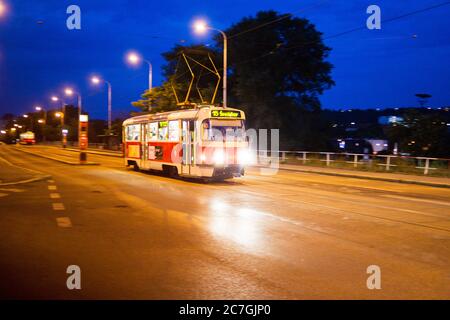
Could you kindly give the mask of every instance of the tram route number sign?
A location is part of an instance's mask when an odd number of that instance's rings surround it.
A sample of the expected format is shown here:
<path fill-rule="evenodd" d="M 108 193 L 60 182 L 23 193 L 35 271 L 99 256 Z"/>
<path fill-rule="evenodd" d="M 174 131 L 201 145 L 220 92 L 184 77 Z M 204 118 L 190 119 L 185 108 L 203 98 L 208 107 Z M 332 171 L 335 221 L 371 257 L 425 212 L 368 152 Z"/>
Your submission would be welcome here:
<path fill-rule="evenodd" d="M 241 118 L 241 113 L 240 111 L 222 110 L 212 110 L 211 113 L 211 117 L 216 118 Z"/>

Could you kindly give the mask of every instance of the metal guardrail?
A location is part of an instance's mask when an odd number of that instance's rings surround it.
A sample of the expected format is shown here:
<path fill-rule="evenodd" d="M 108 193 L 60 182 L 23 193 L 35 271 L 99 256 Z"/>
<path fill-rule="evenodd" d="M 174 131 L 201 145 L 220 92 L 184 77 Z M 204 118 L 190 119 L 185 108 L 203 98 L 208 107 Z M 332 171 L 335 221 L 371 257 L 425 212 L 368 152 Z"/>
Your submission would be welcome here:
<path fill-rule="evenodd" d="M 319 165 L 328 167 L 362 169 L 376 171 L 408 172 L 413 173 L 421 173 L 425 175 L 433 174 L 442 175 L 450 177 L 450 159 L 426 157 L 415 157 L 396 155 L 385 155 L 367 154 L 345 153 L 323 152 L 297 151 L 277 151 L 259 150 L 257 153 L 258 159 L 258 163 L 266 163 L 275 159 L 281 163 L 311 165 Z"/>

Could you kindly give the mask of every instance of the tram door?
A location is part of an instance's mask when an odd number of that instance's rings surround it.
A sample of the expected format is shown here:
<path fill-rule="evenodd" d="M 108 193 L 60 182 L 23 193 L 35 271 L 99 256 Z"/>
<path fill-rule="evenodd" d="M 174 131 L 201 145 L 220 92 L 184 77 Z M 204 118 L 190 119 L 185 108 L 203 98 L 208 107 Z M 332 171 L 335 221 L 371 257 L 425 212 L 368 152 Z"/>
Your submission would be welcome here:
<path fill-rule="evenodd" d="M 195 142 L 194 144 L 195 130 L 195 121 L 191 120 L 182 120 L 182 157 L 181 174 L 191 174 L 191 166 L 194 165 L 194 160 L 195 154 L 194 150 Z"/>

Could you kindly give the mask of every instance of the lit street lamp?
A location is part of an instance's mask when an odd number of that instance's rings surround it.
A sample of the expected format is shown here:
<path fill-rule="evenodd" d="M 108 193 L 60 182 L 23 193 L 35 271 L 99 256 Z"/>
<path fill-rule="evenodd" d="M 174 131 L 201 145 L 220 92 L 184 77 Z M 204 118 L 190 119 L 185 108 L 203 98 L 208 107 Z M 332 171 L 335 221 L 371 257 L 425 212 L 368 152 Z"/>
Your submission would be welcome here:
<path fill-rule="evenodd" d="M 66 108 L 65 104 L 63 100 L 61 100 L 62 105 L 62 112 L 56 112 L 54 116 L 61 119 L 61 137 L 62 147 L 65 148 L 66 148 L 67 141 L 67 137 L 66 136 L 63 132 L 64 130 L 65 120 Z M 55 102 L 60 100 L 57 96 L 52 96 L 52 101 L 56 101 Z"/>
<path fill-rule="evenodd" d="M 42 129 L 42 132 L 43 142 L 46 142 L 46 133 L 47 115 L 47 111 L 43 108 L 39 106 L 35 106 L 35 110 L 39 112 L 43 112 L 44 116 L 44 119 L 38 119 L 38 123 L 44 125 Z"/>
<path fill-rule="evenodd" d="M 82 107 L 82 101 L 81 94 L 77 93 L 79 92 L 75 92 L 70 88 L 66 88 L 65 91 L 64 91 L 67 96 L 71 96 L 75 94 L 77 95 L 78 113 L 78 119 L 81 113 Z"/>
<path fill-rule="evenodd" d="M 7 9 L 5 4 L 0 0 L 0 17 L 4 16 L 6 12 L 6 8 Z"/>
<path fill-rule="evenodd" d="M 61 107 L 63 115 L 62 118 L 61 116 L 62 121 L 61 125 L 64 126 L 64 118 L 65 118 L 64 116 L 66 112 L 66 108 L 65 104 L 63 100 L 61 100 Z M 51 99 L 52 101 L 56 102 L 60 100 L 57 96 L 52 96 Z"/>
<path fill-rule="evenodd" d="M 47 119 L 47 111 L 43 108 L 39 106 L 37 106 L 36 105 L 35 110 L 40 112 L 41 111 L 43 112 L 44 116 L 44 122 L 46 125 Z"/>
<path fill-rule="evenodd" d="M 111 131 L 111 121 L 112 103 L 112 88 L 110 82 L 107 81 L 96 76 L 91 77 L 91 81 L 92 83 L 97 85 L 102 81 L 106 83 L 108 87 L 108 130 Z"/>
<path fill-rule="evenodd" d="M 203 34 L 208 30 L 213 30 L 219 32 L 223 37 L 223 105 L 226 109 L 227 105 L 227 38 L 226 34 L 222 30 L 209 26 L 206 22 L 202 20 L 199 20 L 194 23 L 194 29 L 197 34 Z"/>
<path fill-rule="evenodd" d="M 145 59 L 139 54 L 135 52 L 129 52 L 127 55 L 127 60 L 130 64 L 135 65 L 137 65 L 141 63 L 141 61 L 143 61 L 148 64 L 149 68 L 148 79 L 148 84 L 149 92 L 151 92 L 152 88 L 152 65 L 150 61 Z"/>

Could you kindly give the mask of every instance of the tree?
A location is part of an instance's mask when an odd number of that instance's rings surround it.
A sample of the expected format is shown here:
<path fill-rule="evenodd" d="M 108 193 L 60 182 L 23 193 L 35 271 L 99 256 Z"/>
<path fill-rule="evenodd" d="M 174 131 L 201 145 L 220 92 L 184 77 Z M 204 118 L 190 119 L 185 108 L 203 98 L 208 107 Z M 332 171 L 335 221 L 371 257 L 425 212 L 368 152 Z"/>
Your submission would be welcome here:
<path fill-rule="evenodd" d="M 322 35 L 308 20 L 287 15 L 281 15 L 274 11 L 260 11 L 253 17 L 245 18 L 225 31 L 229 38 L 229 74 L 230 104 L 242 109 L 246 112 L 249 125 L 254 128 L 280 128 L 281 139 L 282 145 L 296 147 L 318 149 L 319 145 L 322 123 L 318 116 L 320 109 L 319 95 L 334 84 L 330 74 L 332 67 L 331 63 L 324 61 L 328 56 L 330 49 L 323 44 Z M 222 46 L 222 40 L 219 35 L 216 39 L 218 48 Z"/>
<path fill-rule="evenodd" d="M 409 153 L 414 156 L 449 157 L 450 133 L 446 124 L 445 118 L 437 113 L 423 113 L 413 109 L 408 111 L 404 115 L 404 121 L 399 124 L 394 124 L 386 128 L 386 134 L 390 140 L 399 144 L 400 151 Z"/>
<path fill-rule="evenodd" d="M 177 108 L 177 104 L 173 90 L 171 85 L 169 81 L 165 81 L 161 86 L 152 88 L 151 92 L 147 89 L 142 96 L 142 99 L 132 103 L 133 106 L 138 108 L 145 112 L 150 112 L 154 113 L 159 112 L 175 110 Z"/>

